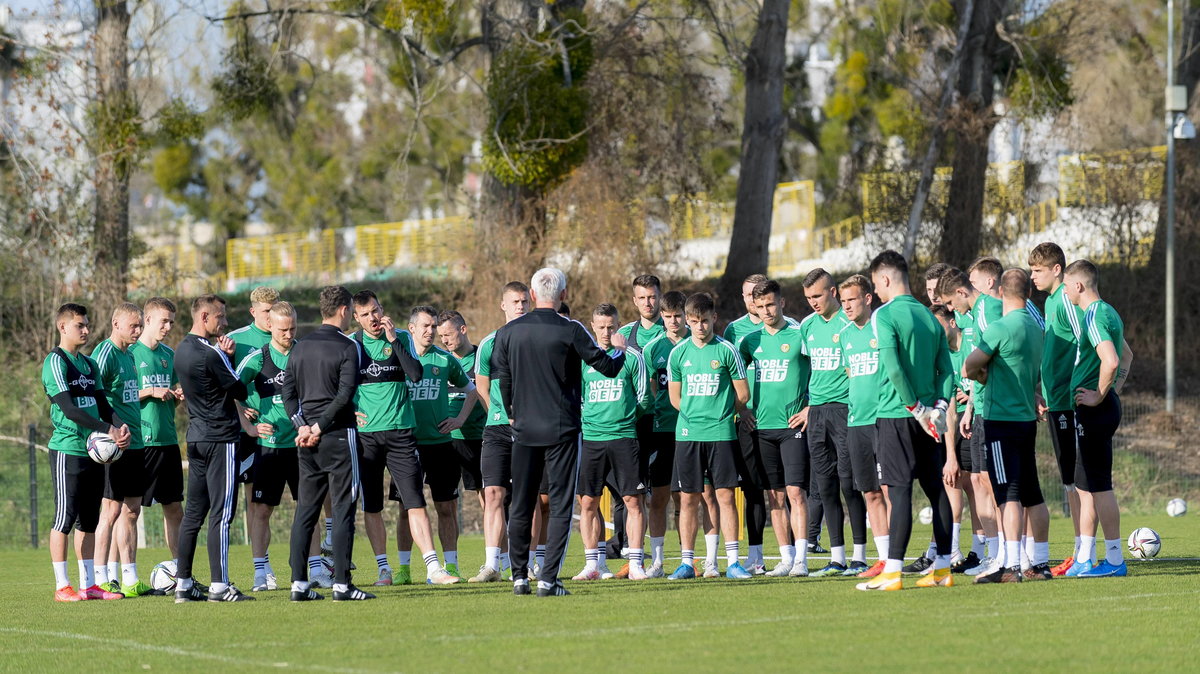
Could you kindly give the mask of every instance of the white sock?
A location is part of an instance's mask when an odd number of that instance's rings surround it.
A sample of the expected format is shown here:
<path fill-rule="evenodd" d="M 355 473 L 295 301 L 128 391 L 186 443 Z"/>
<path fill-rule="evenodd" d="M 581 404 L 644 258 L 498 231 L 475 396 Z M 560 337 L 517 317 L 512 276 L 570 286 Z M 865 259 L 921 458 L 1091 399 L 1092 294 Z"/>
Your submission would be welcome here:
<path fill-rule="evenodd" d="M 1010 568 L 1018 568 L 1020 564 L 1021 547 L 1019 541 L 1006 541 L 1006 565 Z"/>
<path fill-rule="evenodd" d="M 1034 555 L 1031 561 L 1032 561 L 1035 566 L 1048 563 L 1049 559 L 1049 545 L 1048 541 L 1042 542 L 1034 542 Z"/>
<path fill-rule="evenodd" d="M 535 551 L 535 561 L 538 566 L 540 566 L 543 564 L 546 552 L 546 545 L 537 545 Z"/>
<path fill-rule="evenodd" d="M 446 564 L 453 564 L 457 565 L 457 550 L 447 550 L 443 552 L 443 556 Z"/>
<path fill-rule="evenodd" d="M 694 567 L 694 558 L 695 554 L 693 549 L 681 549 L 681 564 Z"/>
<path fill-rule="evenodd" d="M 138 577 L 136 563 L 131 564 L 122 564 L 121 568 L 122 572 L 122 585 L 133 585 L 138 582 Z"/>
<path fill-rule="evenodd" d="M 485 565 L 490 568 L 498 571 L 500 568 L 499 564 L 500 552 L 500 547 L 485 547 Z"/>
<path fill-rule="evenodd" d="M 1096 538 L 1093 536 L 1081 536 L 1079 548 L 1076 558 L 1077 563 L 1084 563 L 1094 560 Z"/>
<path fill-rule="evenodd" d="M 794 565 L 796 552 L 796 546 L 792 545 L 782 545 L 780 549 L 782 560 L 782 564 L 789 567 Z"/>
<path fill-rule="evenodd" d="M 511 564 L 510 557 L 508 552 L 501 552 L 499 556 L 499 560 L 500 564 L 499 570 L 502 571 L 511 568 Z"/>
<path fill-rule="evenodd" d="M 80 585 L 79 590 L 85 590 L 97 584 L 95 579 L 94 568 L 94 560 L 79 560 Z"/>
<path fill-rule="evenodd" d="M 971 552 L 975 553 L 977 557 L 981 559 L 986 556 L 986 539 L 983 535 L 977 534 L 972 534 L 972 541 Z"/>
<path fill-rule="evenodd" d="M 120 577 L 120 564 L 115 561 L 109 561 L 107 564 L 107 574 L 109 581 L 117 581 Z"/>
<path fill-rule="evenodd" d="M 309 581 L 293 581 L 291 584 L 291 591 L 296 592 L 304 592 L 308 590 L 310 585 Z"/>
<path fill-rule="evenodd" d="M 308 557 L 309 576 L 311 577 L 314 573 L 321 573 L 323 566 L 320 555 Z"/>
<path fill-rule="evenodd" d="M 593 548 L 591 549 L 585 549 L 585 571 L 594 571 L 598 569 L 598 548 Z"/>
<path fill-rule="evenodd" d="M 663 556 L 664 542 L 664 537 L 655 537 L 651 536 L 650 538 L 652 549 L 652 564 L 662 565 L 664 560 Z"/>
<path fill-rule="evenodd" d="M 554 588 L 554 584 L 547 581 L 542 581 L 538 580 L 538 586 L 539 590 L 550 590 Z"/>
<path fill-rule="evenodd" d="M 532 569 L 536 563 L 536 556 L 535 551 L 531 549 L 528 555 L 528 560 L 527 564 L 530 569 Z"/>
<path fill-rule="evenodd" d="M 950 569 L 950 555 L 935 555 L 933 558 L 933 569 L 935 570 Z"/>
<path fill-rule="evenodd" d="M 764 560 L 763 553 L 763 547 L 760 543 L 759 545 L 753 545 L 749 546 L 748 557 L 747 562 L 754 564 L 762 564 Z"/>
<path fill-rule="evenodd" d="M 735 564 L 739 562 L 739 541 L 727 541 L 725 544 L 725 549 L 727 561 L 727 565 Z"/>
<path fill-rule="evenodd" d="M 106 585 L 109 581 L 107 567 L 105 564 L 95 565 L 93 560 L 94 578 L 98 585 Z M 87 589 L 86 587 L 79 589 Z"/>
<path fill-rule="evenodd" d="M 1074 548 L 1073 557 L 1078 558 L 1079 552 L 1081 545 L 1081 536 L 1074 536 Z"/>
<path fill-rule="evenodd" d="M 1036 564 L 1034 561 L 1036 554 L 1035 547 L 1036 543 L 1033 536 L 1026 536 L 1024 539 L 1024 553 L 1031 565 Z"/>
<path fill-rule="evenodd" d="M 212 582 L 210 585 L 210 594 L 216 594 L 224 592 L 228 587 L 228 583 L 218 582 Z"/>
<path fill-rule="evenodd" d="M 67 561 L 61 562 L 52 562 L 52 565 L 55 577 L 56 585 L 56 590 L 61 589 L 70 585 L 67 569 Z"/>
<path fill-rule="evenodd" d="M 607 544 L 601 543 L 597 549 L 597 568 L 607 568 L 606 560 Z"/>
<path fill-rule="evenodd" d="M 889 559 L 888 558 L 885 563 L 884 573 L 896 573 L 902 571 L 904 563 L 903 560 Z"/>
<path fill-rule="evenodd" d="M 344 593 L 348 592 L 348 584 L 344 584 L 334 583 L 331 589 L 335 592 Z"/>
<path fill-rule="evenodd" d="M 390 570 L 390 565 L 388 556 L 385 552 L 384 554 L 376 555 L 377 566 L 379 570 Z"/>
<path fill-rule="evenodd" d="M 412 555 L 411 550 L 399 550 L 398 553 L 398 564 L 401 566 L 411 566 L 411 557 Z"/>
<path fill-rule="evenodd" d="M 952 555 L 961 555 L 960 543 L 961 523 L 952 523 L 951 552 Z"/>
<path fill-rule="evenodd" d="M 857 561 L 865 564 L 866 560 L 866 543 L 862 544 L 854 543 L 853 546 L 852 561 Z"/>
<path fill-rule="evenodd" d="M 427 574 L 431 575 L 437 571 L 441 570 L 441 566 L 438 560 L 438 556 L 436 551 L 431 551 L 422 556 L 427 568 Z"/>
<path fill-rule="evenodd" d="M 846 562 L 845 549 L 845 545 L 839 546 L 832 546 L 831 550 L 832 562 L 845 566 Z"/>
<path fill-rule="evenodd" d="M 931 540 L 924 555 L 928 560 L 933 560 L 937 555 L 936 543 L 932 540 Z"/>
<path fill-rule="evenodd" d="M 644 549 L 640 548 L 630 548 L 628 552 L 629 563 L 631 568 L 643 569 Z"/>
<path fill-rule="evenodd" d="M 710 566 L 716 564 L 718 551 L 719 535 L 715 534 L 706 534 L 705 537 L 706 553 L 705 557 L 706 561 Z"/>
<path fill-rule="evenodd" d="M 325 518 L 324 521 L 325 528 L 324 547 L 332 547 L 332 532 L 333 522 L 332 518 Z"/>
<path fill-rule="evenodd" d="M 795 545 L 796 559 L 793 563 L 793 566 L 802 565 L 807 566 L 808 540 L 797 540 Z"/>
<path fill-rule="evenodd" d="M 1121 539 L 1105 539 L 1106 556 L 1106 560 L 1110 565 L 1117 566 L 1123 563 L 1123 554 L 1121 550 Z"/>
<path fill-rule="evenodd" d="M 254 567 L 254 578 L 257 579 L 264 578 L 267 572 L 266 565 L 266 559 L 263 557 L 253 557 L 252 560 Z"/>
<path fill-rule="evenodd" d="M 876 547 L 878 559 L 886 560 L 888 556 L 890 544 L 890 535 L 884 535 L 882 536 L 874 536 L 874 542 Z"/>
<path fill-rule="evenodd" d="M 986 554 L 983 556 L 997 558 L 1000 556 L 999 543 L 998 537 L 986 537 Z"/>

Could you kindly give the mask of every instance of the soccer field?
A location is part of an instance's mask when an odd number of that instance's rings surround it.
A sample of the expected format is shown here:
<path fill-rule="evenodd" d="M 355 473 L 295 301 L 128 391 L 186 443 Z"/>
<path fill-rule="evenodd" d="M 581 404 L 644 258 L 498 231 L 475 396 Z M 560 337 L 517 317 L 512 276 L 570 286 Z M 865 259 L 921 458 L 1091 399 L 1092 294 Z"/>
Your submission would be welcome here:
<path fill-rule="evenodd" d="M 1057 670 L 1196 670 L 1200 649 L 1200 519 L 1191 514 L 1173 519 L 1165 516 L 1129 518 L 1124 527 L 1151 526 L 1164 538 L 1160 560 L 1129 562 L 1130 576 L 1123 579 L 1069 580 L 1001 586 L 972 586 L 965 580 L 952 589 L 914 589 L 909 578 L 902 593 L 855 592 L 853 579 L 669 580 L 566 582 L 573 596 L 560 598 L 515 597 L 509 584 L 377 588 L 379 600 L 357 603 L 323 602 L 291 604 L 285 591 L 258 593 L 256 603 L 175 605 L 170 598 L 149 597 L 115 602 L 53 603 L 53 580 L 46 550 L 0 552 L 4 612 L 0 624 L 0 671 L 242 671 L 268 668 L 334 672 L 527 670 L 532 671 L 622 670 L 771 672 L 794 668 L 813 671 L 984 667 L 1004 671 Z M 251 568 L 248 547 L 237 546 L 231 552 L 233 579 L 247 587 Z M 1069 548 L 1069 520 L 1054 519 L 1052 557 L 1059 560 Z M 364 585 L 375 570 L 365 539 L 357 540 L 356 555 Z M 482 556 L 482 539 L 470 538 L 459 547 L 464 570 Z M 149 548 L 139 554 L 143 579 L 166 552 Z M 584 561 L 576 538 L 564 571 L 572 575 Z M 928 539 L 929 528 L 917 525 L 910 554 L 917 555 Z M 282 580 L 287 575 L 284 546 L 276 543 L 273 564 Z"/>

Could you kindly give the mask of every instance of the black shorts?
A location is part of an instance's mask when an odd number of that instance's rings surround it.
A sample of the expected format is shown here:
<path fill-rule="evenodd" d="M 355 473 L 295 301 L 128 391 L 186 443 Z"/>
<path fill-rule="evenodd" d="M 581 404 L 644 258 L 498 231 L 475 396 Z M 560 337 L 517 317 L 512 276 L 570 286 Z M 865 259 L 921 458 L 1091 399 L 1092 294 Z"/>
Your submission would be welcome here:
<path fill-rule="evenodd" d="M 712 486 L 717 489 L 732 489 L 739 486 L 736 455 L 739 451 L 735 441 L 701 442 L 684 441 L 677 441 L 675 459 L 675 491 L 687 493 L 703 493 L 705 484 L 705 478 L 709 478 Z"/>
<path fill-rule="evenodd" d="M 877 474 L 882 485 L 910 485 L 919 475 L 940 474 L 944 461 L 944 448 L 923 430 L 914 417 L 901 418 L 880 418 L 876 420 L 876 456 L 879 467 Z"/>
<path fill-rule="evenodd" d="M 1076 434 L 1075 413 L 1072 409 L 1067 411 L 1052 411 L 1048 414 L 1051 439 L 1060 473 L 1060 477 L 1064 485 L 1071 485 L 1075 484 L 1076 460 Z"/>
<path fill-rule="evenodd" d="M 645 493 L 647 481 L 640 456 L 638 441 L 632 437 L 612 440 L 602 441 L 583 440 L 579 468 L 577 491 L 579 495 L 597 497 L 601 495 L 606 485 L 606 479 L 611 471 L 618 496 L 633 496 Z"/>
<path fill-rule="evenodd" d="M 806 432 L 813 470 L 819 475 L 844 479 L 851 479 L 851 463 L 847 443 L 847 430 L 848 406 L 843 403 L 827 403 L 810 407 Z"/>
<path fill-rule="evenodd" d="M 297 501 L 298 497 L 299 463 L 296 448 L 272 448 L 260 446 L 253 469 L 251 501 L 273 507 L 280 505 L 284 488 L 287 485 L 293 501 Z"/>
<path fill-rule="evenodd" d="M 183 483 L 182 460 L 178 444 L 177 445 L 147 446 L 142 451 L 147 481 L 142 500 L 142 506 L 148 507 L 156 503 L 161 504 L 181 503 L 183 499 Z"/>
<path fill-rule="evenodd" d="M 1037 432 L 1036 421 L 1021 422 L 1009 421 L 985 421 L 989 457 L 988 472 L 997 504 L 1018 502 L 1026 508 L 1044 503 L 1038 477 L 1035 451 Z"/>
<path fill-rule="evenodd" d="M 501 487 L 511 491 L 512 473 L 512 452 L 513 438 L 511 426 L 507 425 L 485 426 L 482 439 L 481 454 L 481 474 L 484 487 Z"/>
<path fill-rule="evenodd" d="M 50 449 L 49 456 L 55 508 L 52 530 L 67 534 L 74 528 L 85 533 L 95 533 L 99 518 L 105 479 L 104 465 L 96 463 L 88 456 L 78 456 Z"/>
<path fill-rule="evenodd" d="M 549 495 L 549 488 L 548 467 L 544 466 L 538 490 L 538 495 Z"/>
<path fill-rule="evenodd" d="M 383 473 L 385 466 L 390 475 L 392 488 L 397 490 L 396 495 L 406 508 L 422 508 L 426 505 L 422 483 L 424 477 L 412 429 L 404 429 L 358 433 L 359 469 L 364 513 L 381 513 L 384 504 Z"/>
<path fill-rule="evenodd" d="M 260 450 L 258 439 L 243 432 L 239 436 L 238 449 L 236 455 L 236 460 L 238 464 L 238 470 L 237 483 L 252 483 L 254 475 L 254 465 L 257 460 Z"/>
<path fill-rule="evenodd" d="M 741 424 L 738 424 L 737 431 L 739 452 L 735 455 L 737 472 L 739 477 L 739 486 L 745 491 L 755 490 L 761 491 L 768 488 L 768 481 L 759 446 L 759 437 L 757 432 L 748 432 L 743 430 Z"/>
<path fill-rule="evenodd" d="M 456 450 L 451 442 L 435 444 L 417 444 L 421 467 L 425 475 L 425 483 L 429 485 L 432 499 L 436 502 L 456 501 L 459 495 L 458 487 L 461 477 L 461 473 Z"/>
<path fill-rule="evenodd" d="M 874 425 L 848 426 L 847 433 L 847 442 L 850 458 L 853 485 L 856 490 L 862 492 L 880 491 L 879 467 L 876 455 L 876 430 Z"/>
<path fill-rule="evenodd" d="M 968 473 L 975 472 L 973 469 L 974 464 L 972 456 L 972 445 L 970 440 L 962 436 L 959 426 L 955 423 L 954 433 L 956 440 L 956 452 L 960 467 L 960 471 L 964 471 Z"/>
<path fill-rule="evenodd" d="M 975 414 L 972 419 L 971 436 L 969 440 L 971 472 L 975 474 L 986 472 L 988 465 L 986 434 L 983 418 L 979 414 Z"/>
<path fill-rule="evenodd" d="M 648 465 L 649 484 L 653 488 L 659 488 L 671 485 L 673 481 L 675 446 L 674 433 L 666 432 L 655 432 L 650 435 L 649 445 L 642 445 L 642 455 Z"/>
<path fill-rule="evenodd" d="M 798 429 L 760 429 L 756 431 L 758 443 L 767 489 L 781 490 L 788 486 L 807 489 L 810 477 L 810 461 L 806 433 Z"/>
<path fill-rule="evenodd" d="M 144 449 L 126 450 L 118 460 L 104 466 L 105 472 L 103 498 L 118 501 L 122 501 L 128 498 L 143 498 L 146 492 L 147 479 L 145 461 L 141 455 Z"/>
<path fill-rule="evenodd" d="M 1075 411 L 1077 450 L 1077 460 L 1075 472 L 1075 486 L 1079 489 L 1093 493 L 1111 491 L 1113 487 L 1112 480 L 1113 447 L 1112 438 L 1120 424 L 1122 416 L 1122 408 L 1119 397 L 1111 390 L 1097 407 L 1078 407 Z"/>
<path fill-rule="evenodd" d="M 456 452 L 461 473 L 463 488 L 468 491 L 479 491 L 483 486 L 481 468 L 481 459 L 482 439 L 454 439 L 453 444 Z"/>

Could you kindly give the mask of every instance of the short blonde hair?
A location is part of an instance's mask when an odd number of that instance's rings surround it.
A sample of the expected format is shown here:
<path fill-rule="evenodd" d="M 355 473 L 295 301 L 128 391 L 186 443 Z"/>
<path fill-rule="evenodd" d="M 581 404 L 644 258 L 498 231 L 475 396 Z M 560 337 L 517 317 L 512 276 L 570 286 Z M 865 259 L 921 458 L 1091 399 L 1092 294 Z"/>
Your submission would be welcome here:
<path fill-rule="evenodd" d="M 296 319 L 297 315 L 293 305 L 286 301 L 278 301 L 273 304 L 268 312 L 282 317 L 284 316 Z"/>
<path fill-rule="evenodd" d="M 276 289 L 266 286 L 259 286 L 254 288 L 250 295 L 251 304 L 264 304 L 273 305 L 279 301 L 279 293 Z"/>
<path fill-rule="evenodd" d="M 134 315 L 140 318 L 143 313 L 140 307 L 130 302 L 122 302 L 115 307 L 112 314 L 112 320 L 115 320 L 117 317 L 127 315 Z"/>

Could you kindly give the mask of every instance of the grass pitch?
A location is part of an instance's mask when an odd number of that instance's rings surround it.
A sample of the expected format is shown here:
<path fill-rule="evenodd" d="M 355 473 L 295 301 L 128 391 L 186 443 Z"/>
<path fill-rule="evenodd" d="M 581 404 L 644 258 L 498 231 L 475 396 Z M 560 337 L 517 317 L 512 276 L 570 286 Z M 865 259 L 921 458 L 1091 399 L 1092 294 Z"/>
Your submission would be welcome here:
<path fill-rule="evenodd" d="M 574 595 L 563 598 L 514 597 L 509 584 L 377 588 L 380 599 L 362 603 L 289 603 L 286 591 L 259 593 L 253 603 L 174 605 L 170 599 L 150 597 L 114 602 L 54 603 L 47 551 L 0 552 L 2 612 L 0 619 L 0 671 L 246 671 L 266 668 L 324 672 L 529 670 L 558 672 L 608 670 L 773 672 L 795 667 L 811 671 L 889 669 L 903 671 L 975 667 L 1013 671 L 1084 669 L 1102 671 L 1143 669 L 1195 671 L 1200 653 L 1200 519 L 1191 514 L 1181 518 L 1155 517 L 1128 518 L 1123 527 L 1151 526 L 1164 538 L 1159 560 L 1130 562 L 1130 577 L 1122 579 L 1064 580 L 1008 586 L 971 586 L 964 577 L 955 588 L 917 590 L 907 578 L 905 592 L 864 594 L 853 589 L 855 579 L 776 579 L 566 583 Z M 248 547 L 232 549 L 233 581 L 248 589 L 252 569 Z M 1061 558 L 1070 547 L 1070 522 L 1056 518 L 1052 523 L 1052 557 Z M 471 537 L 459 546 L 462 571 L 473 570 L 482 557 L 482 540 Z M 364 537 L 358 537 L 355 554 L 364 586 L 375 569 Z M 141 550 L 139 567 L 145 580 L 165 550 Z M 569 577 L 582 565 L 582 551 L 575 539 L 563 572 Z M 273 564 L 282 581 L 287 575 L 284 544 L 275 543 Z M 917 525 L 910 554 L 920 554 L 930 530 Z M 679 554 L 668 535 L 668 557 Z M 810 557 L 810 567 L 817 568 L 825 561 Z"/>

